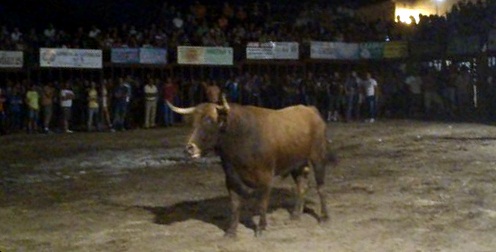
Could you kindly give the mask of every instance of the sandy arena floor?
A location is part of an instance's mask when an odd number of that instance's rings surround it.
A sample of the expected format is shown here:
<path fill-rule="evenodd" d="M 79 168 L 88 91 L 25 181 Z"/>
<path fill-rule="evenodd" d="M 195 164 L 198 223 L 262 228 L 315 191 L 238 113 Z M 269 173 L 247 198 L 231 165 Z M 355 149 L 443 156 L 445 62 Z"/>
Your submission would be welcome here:
<path fill-rule="evenodd" d="M 293 181 L 289 178 L 276 180 L 268 215 L 269 227 L 262 237 L 256 238 L 250 224 L 251 217 L 248 206 L 244 212 L 245 219 L 239 227 L 237 240 L 222 237 L 229 218 L 229 203 L 224 183 L 224 177 L 217 158 L 210 157 L 194 162 L 185 159 L 181 151 L 190 128 L 180 127 L 112 133 L 87 133 L 40 135 L 15 135 L 0 137 L 0 251 L 269 251 L 273 252 L 284 251 L 415 251 L 496 251 L 496 127 L 482 124 L 403 121 L 394 120 L 374 123 L 330 124 L 332 141 L 340 159 L 339 166 L 329 168 L 326 183 L 331 221 L 320 226 L 312 215 L 306 213 L 300 221 L 290 221 L 289 214 L 293 200 L 292 195 Z M 313 181 L 307 199 L 307 208 L 312 209 L 318 207 Z"/>

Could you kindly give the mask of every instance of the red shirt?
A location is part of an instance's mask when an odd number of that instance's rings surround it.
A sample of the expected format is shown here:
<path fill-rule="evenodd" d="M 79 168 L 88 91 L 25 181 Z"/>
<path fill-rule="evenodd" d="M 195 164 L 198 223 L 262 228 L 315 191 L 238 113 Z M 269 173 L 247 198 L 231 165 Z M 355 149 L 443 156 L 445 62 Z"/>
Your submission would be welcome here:
<path fill-rule="evenodd" d="M 0 96 L 0 112 L 5 112 L 5 109 L 4 104 L 6 100 L 5 95 L 4 97 L 1 93 Z"/>
<path fill-rule="evenodd" d="M 177 93 L 177 88 L 175 84 L 168 84 L 166 83 L 163 88 L 163 98 L 168 101 L 172 103 Z"/>

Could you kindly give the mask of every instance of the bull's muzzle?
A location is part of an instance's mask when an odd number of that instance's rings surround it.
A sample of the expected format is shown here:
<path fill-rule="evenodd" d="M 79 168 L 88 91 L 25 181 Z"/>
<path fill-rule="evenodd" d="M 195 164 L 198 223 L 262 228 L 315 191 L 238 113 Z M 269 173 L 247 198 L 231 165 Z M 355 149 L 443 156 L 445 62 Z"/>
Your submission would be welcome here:
<path fill-rule="evenodd" d="M 201 157 L 201 152 L 199 148 L 198 148 L 196 144 L 192 143 L 188 143 L 186 146 L 185 150 L 186 154 L 190 156 L 191 158 L 196 159 Z"/>

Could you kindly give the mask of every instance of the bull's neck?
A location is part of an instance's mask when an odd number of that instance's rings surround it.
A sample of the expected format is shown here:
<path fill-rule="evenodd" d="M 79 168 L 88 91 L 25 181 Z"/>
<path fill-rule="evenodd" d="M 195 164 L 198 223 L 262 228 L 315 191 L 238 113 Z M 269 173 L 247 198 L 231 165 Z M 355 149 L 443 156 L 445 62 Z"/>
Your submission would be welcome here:
<path fill-rule="evenodd" d="M 225 130 L 221 134 L 221 140 L 226 141 L 230 141 L 228 140 L 234 141 L 237 139 L 241 139 L 250 136 L 251 132 L 256 128 L 256 122 L 252 114 L 249 110 L 244 109 L 240 106 L 233 106 L 227 117 L 226 126 Z"/>

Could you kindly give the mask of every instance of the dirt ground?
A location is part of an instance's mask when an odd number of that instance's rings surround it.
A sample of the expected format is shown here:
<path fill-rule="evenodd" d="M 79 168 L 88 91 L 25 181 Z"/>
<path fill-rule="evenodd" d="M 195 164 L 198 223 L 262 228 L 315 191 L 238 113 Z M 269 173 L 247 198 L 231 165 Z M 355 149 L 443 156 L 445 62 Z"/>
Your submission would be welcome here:
<path fill-rule="evenodd" d="M 224 183 L 224 177 L 217 158 L 209 157 L 195 162 L 185 159 L 181 150 L 190 128 L 180 127 L 110 133 L 85 133 L 42 135 L 13 135 L 0 137 L 0 251 L 295 251 L 496 251 L 496 127 L 477 123 L 442 123 L 393 120 L 374 123 L 330 123 L 332 141 L 340 160 L 338 166 L 329 168 L 326 180 L 326 190 L 331 218 L 329 222 L 321 224 L 308 212 L 300 221 L 290 221 L 289 214 L 293 200 L 292 193 L 293 183 L 290 178 L 276 178 L 268 215 L 269 227 L 262 237 L 254 237 L 252 218 L 249 205 L 245 208 L 243 221 L 238 230 L 238 238 L 230 239 L 222 237 L 229 219 L 229 203 Z M 313 181 L 306 202 L 310 213 L 318 204 Z"/>

